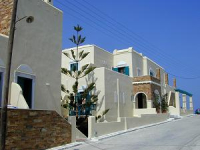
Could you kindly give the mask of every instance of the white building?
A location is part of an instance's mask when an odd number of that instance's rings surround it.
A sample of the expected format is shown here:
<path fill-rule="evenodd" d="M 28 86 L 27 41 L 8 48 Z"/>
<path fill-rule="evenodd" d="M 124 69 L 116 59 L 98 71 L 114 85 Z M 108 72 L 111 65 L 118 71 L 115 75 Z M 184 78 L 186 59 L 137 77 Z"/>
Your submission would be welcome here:
<path fill-rule="evenodd" d="M 173 87 L 168 84 L 168 74 L 166 74 L 164 69 L 150 59 L 137 52 L 131 47 L 127 49 L 119 50 L 115 50 L 111 53 L 97 46 L 93 45 L 84 45 L 79 48 L 79 51 L 91 52 L 84 60 L 77 64 L 79 69 L 84 65 L 88 63 L 97 67 L 94 71 L 94 73 L 89 75 L 86 79 L 81 79 L 79 85 L 81 85 L 78 90 L 81 91 L 90 81 L 95 81 L 96 85 L 96 91 L 100 93 L 98 97 L 99 99 L 97 105 L 97 114 L 100 114 L 103 110 L 110 109 L 106 117 L 106 121 L 114 121 L 121 117 L 126 117 L 141 116 L 141 114 L 155 114 L 157 113 L 155 108 L 153 108 L 153 101 L 155 98 L 155 94 L 159 95 L 160 97 L 165 94 L 168 93 L 169 112 L 176 115 L 180 115 L 179 94 L 175 91 L 176 87 L 176 80 L 174 80 L 174 85 Z M 74 80 L 69 77 L 62 75 L 62 82 L 68 90 L 71 90 L 72 85 L 74 84 Z M 74 63 L 63 54 L 62 57 L 62 68 L 67 68 L 69 71 L 74 64 Z M 70 50 L 76 48 L 64 49 L 63 52 L 67 52 Z"/>
<path fill-rule="evenodd" d="M 61 59 L 62 33 L 62 12 L 53 6 L 52 5 L 52 0 L 45 1 L 41 0 L 19 0 L 18 5 L 17 20 L 26 16 L 26 18 L 16 23 L 16 29 L 14 43 L 12 62 L 11 71 L 11 81 L 18 84 L 12 84 L 12 87 L 10 96 L 11 98 L 9 102 L 12 105 L 19 106 L 18 103 L 24 97 L 30 109 L 40 109 L 55 110 L 59 113 L 61 112 L 60 107 L 60 91 L 61 77 L 60 73 Z M 0 0 L 0 14 L 3 16 L 0 16 L 0 62 L 0 99 L 2 102 L 2 97 L 4 81 L 7 53 L 8 38 L 10 25 L 10 21 L 13 2 L 13 0 L 8 0 L 6 1 Z M 19 94 L 21 90 L 22 94 Z"/>

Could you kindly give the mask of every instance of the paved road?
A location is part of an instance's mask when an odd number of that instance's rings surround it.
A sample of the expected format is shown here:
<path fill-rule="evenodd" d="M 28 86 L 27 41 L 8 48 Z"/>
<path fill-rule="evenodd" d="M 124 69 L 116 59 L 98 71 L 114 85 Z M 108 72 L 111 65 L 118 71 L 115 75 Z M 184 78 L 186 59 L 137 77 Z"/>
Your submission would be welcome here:
<path fill-rule="evenodd" d="M 138 130 L 120 135 L 106 139 L 96 142 L 87 142 L 79 146 L 77 146 L 70 149 L 73 150 L 200 150 L 200 116 L 195 116 L 191 117 L 186 117 L 182 119 L 175 121 L 147 128 Z"/>

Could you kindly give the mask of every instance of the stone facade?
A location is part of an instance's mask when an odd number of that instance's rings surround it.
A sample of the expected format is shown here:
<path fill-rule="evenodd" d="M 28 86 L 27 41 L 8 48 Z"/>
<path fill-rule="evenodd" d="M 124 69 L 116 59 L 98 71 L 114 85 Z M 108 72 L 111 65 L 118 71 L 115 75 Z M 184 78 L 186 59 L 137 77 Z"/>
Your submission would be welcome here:
<path fill-rule="evenodd" d="M 134 77 L 133 80 L 133 84 L 134 82 L 138 84 L 136 84 L 132 85 L 134 86 L 133 89 L 133 94 L 139 93 L 142 92 L 140 93 L 145 93 L 147 95 L 147 99 L 149 100 L 153 100 L 155 98 L 154 95 L 154 91 L 157 90 L 158 90 L 158 91 L 161 95 L 161 86 L 159 86 L 160 82 L 161 81 L 156 78 L 151 76 L 142 76 L 140 77 Z"/>
<path fill-rule="evenodd" d="M 152 76 L 141 76 L 139 77 L 135 77 L 133 78 L 133 82 L 137 82 L 148 81 L 156 82 L 156 83 L 160 84 L 160 80 Z"/>
<path fill-rule="evenodd" d="M 59 115 L 54 111 L 32 110 L 9 109 L 8 112 L 8 126 L 7 130 L 6 149 L 16 149 L 20 150 L 29 149 L 29 150 L 34 149 L 45 149 L 54 147 L 66 144 L 71 143 L 71 125 Z"/>
<path fill-rule="evenodd" d="M 9 35 L 10 25 L 12 13 L 13 4 L 13 0 L 0 0 L 0 33 L 5 35 Z"/>

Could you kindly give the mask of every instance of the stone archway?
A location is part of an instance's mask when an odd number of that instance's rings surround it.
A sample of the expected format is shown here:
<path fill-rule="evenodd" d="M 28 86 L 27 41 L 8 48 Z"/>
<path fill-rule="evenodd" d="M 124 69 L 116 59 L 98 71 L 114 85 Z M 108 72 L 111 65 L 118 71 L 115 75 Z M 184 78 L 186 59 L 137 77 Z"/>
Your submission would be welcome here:
<path fill-rule="evenodd" d="M 135 97 L 136 107 L 136 109 L 146 109 L 147 107 L 147 97 L 145 93 L 137 93 Z"/>

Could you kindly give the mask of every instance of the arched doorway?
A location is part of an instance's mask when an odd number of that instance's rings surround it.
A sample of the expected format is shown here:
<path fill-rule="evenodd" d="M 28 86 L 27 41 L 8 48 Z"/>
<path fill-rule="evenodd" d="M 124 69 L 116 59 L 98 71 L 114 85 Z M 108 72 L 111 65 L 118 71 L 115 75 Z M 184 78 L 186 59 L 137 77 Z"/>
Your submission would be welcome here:
<path fill-rule="evenodd" d="M 147 96 L 143 93 L 138 93 L 137 95 L 136 93 L 135 99 L 136 105 L 136 109 L 143 109 L 147 108 Z"/>
<path fill-rule="evenodd" d="M 34 94 L 35 88 L 35 75 L 32 70 L 28 65 L 23 64 L 19 66 L 15 72 L 15 83 L 19 84 L 22 89 L 23 95 L 30 109 L 33 109 L 34 107 L 34 98 L 35 92 Z"/>

